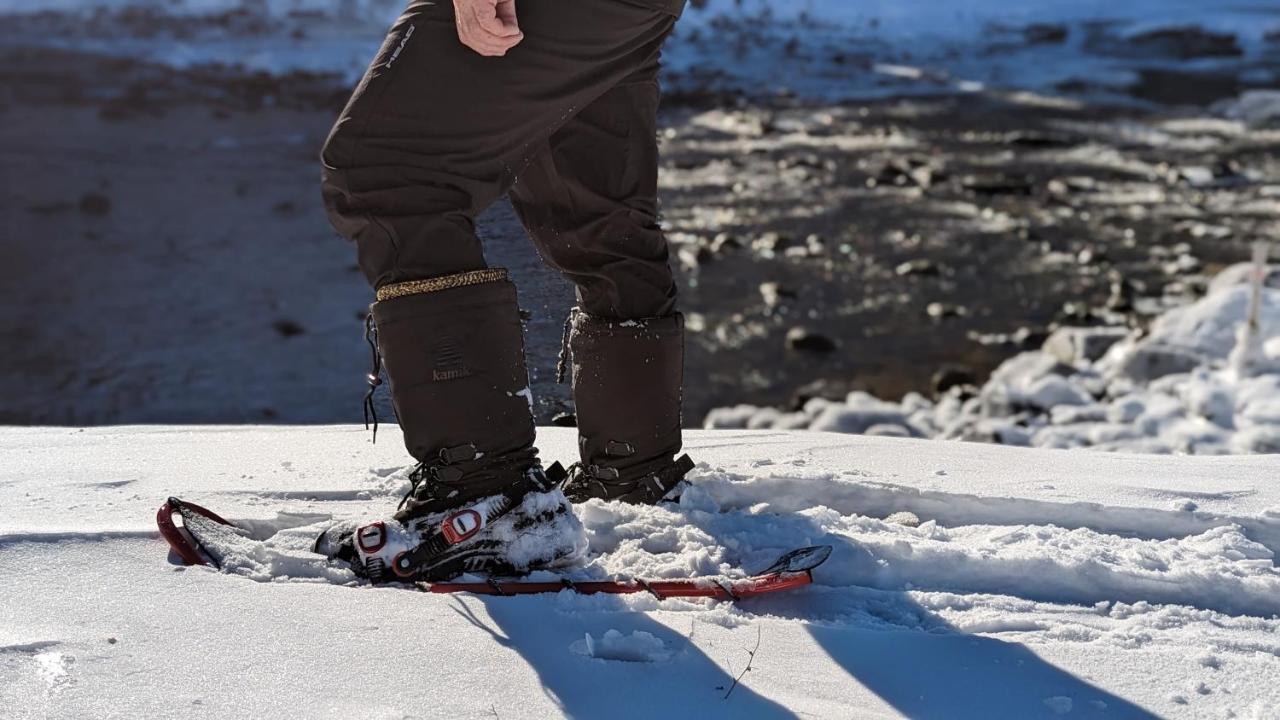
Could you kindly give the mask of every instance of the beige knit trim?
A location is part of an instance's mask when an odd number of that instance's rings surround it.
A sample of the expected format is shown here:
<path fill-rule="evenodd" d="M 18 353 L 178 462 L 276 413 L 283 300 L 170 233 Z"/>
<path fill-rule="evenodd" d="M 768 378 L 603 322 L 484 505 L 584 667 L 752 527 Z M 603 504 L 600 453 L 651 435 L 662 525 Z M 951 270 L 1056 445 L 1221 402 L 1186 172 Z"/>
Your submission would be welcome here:
<path fill-rule="evenodd" d="M 502 268 L 490 268 L 433 278 L 403 282 L 387 285 L 378 289 L 376 298 L 379 302 L 410 295 L 430 293 L 454 288 L 506 280 L 508 276 L 507 270 Z"/>

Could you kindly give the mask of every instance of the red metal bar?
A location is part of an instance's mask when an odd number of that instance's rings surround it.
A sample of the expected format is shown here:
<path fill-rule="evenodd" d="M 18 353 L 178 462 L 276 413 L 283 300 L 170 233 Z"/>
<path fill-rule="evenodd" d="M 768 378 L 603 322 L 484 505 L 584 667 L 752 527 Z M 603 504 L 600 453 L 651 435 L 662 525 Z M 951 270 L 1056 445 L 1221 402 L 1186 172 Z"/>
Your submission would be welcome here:
<path fill-rule="evenodd" d="M 706 578 L 644 581 L 627 580 L 611 581 L 587 581 L 571 583 L 551 582 L 503 581 L 456 583 L 452 582 L 422 583 L 421 587 L 429 592 L 438 593 L 467 592 L 485 595 L 510 595 L 547 593 L 570 589 L 582 594 L 625 594 L 649 592 L 660 598 L 679 597 L 705 597 L 723 600 L 734 600 L 808 585 L 813 581 L 809 571 L 756 577 L 718 582 Z"/>

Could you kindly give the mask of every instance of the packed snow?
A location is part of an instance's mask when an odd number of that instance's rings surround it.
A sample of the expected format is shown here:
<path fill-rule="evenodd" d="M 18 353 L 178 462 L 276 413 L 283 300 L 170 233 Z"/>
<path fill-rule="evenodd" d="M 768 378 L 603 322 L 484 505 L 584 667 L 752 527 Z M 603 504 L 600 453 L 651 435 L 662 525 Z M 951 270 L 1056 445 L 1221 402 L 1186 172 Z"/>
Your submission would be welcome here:
<path fill-rule="evenodd" d="M 792 413 L 744 404 L 711 411 L 705 420 L 708 428 L 803 429 L 874 435 L 971 440 L 1023 446 L 1182 454 L 1280 453 L 1280 268 L 1245 264 L 1231 267 L 1213 279 L 1206 296 L 1189 305 L 1167 311 L 1146 330 L 1131 332 L 1122 327 L 1066 327 L 1051 334 L 1041 350 L 1019 354 L 1001 365 L 982 388 L 955 387 L 935 401 L 913 392 L 899 402 L 886 402 L 861 391 L 849 394 L 842 402 L 816 397 Z M 1246 335 L 1243 329 L 1255 315 L 1256 329 Z"/>
<path fill-rule="evenodd" d="M 397 432 L 385 428 L 375 446 L 361 429 L 328 427 L 0 428 L 0 714 L 7 718 L 98 717 L 606 717 L 1275 717 L 1280 710 L 1280 489 L 1275 458 L 1104 454 L 797 431 L 690 431 L 685 448 L 700 462 L 679 505 L 637 508 L 592 501 L 578 508 L 593 554 L 573 572 L 585 577 L 742 576 L 796 547 L 827 543 L 836 549 L 807 589 L 734 603 L 640 595 L 485 597 L 425 594 L 397 587 L 372 588 L 304 551 L 316 528 L 390 511 L 409 483 Z M 154 530 L 154 512 L 169 494 L 215 509 L 266 543 L 252 563 L 227 572 L 177 565 Z M 570 460 L 577 449 L 572 429 L 543 428 L 538 441 L 546 459 Z"/>

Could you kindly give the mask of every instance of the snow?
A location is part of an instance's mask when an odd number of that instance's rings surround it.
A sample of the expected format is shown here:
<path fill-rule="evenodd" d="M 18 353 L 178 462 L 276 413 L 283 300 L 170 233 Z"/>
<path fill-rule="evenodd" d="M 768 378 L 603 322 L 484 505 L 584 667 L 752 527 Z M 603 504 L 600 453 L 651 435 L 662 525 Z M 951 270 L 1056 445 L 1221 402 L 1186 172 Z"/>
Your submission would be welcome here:
<path fill-rule="evenodd" d="M 804 429 L 866 434 L 973 440 L 1034 447 L 1182 454 L 1280 453 L 1280 273 L 1274 266 L 1264 272 L 1257 293 L 1258 327 L 1255 336 L 1243 332 L 1255 292 L 1249 280 L 1251 265 L 1231 266 L 1213 279 L 1205 298 L 1167 311 L 1144 332 L 1129 332 L 1120 328 L 1061 328 L 1048 338 L 1040 350 L 1021 353 L 1001 364 L 981 389 L 954 388 L 935 401 L 911 393 L 898 403 L 886 402 L 863 392 L 852 392 L 842 401 L 814 398 L 794 413 L 746 405 L 714 409 L 705 420 L 707 428 Z"/>
<path fill-rule="evenodd" d="M 210 507 L 261 537 L 275 533 L 281 547 L 308 537 L 327 518 L 351 520 L 391 510 L 408 482 L 397 430 L 385 427 L 376 446 L 356 427 L 240 427 L 0 428 L 0 705 L 6 718 L 87 717 L 604 717 L 1273 717 L 1280 712 L 1280 461 L 1266 456 L 1192 457 L 1073 452 L 801 431 L 690 431 L 686 448 L 700 463 L 679 505 L 654 508 L 589 502 L 578 509 L 595 554 L 579 575 L 669 577 L 759 569 L 792 547 L 828 543 L 836 549 L 808 589 L 741 602 L 560 594 L 511 598 L 424 594 L 398 588 L 368 588 L 341 574 L 308 573 L 305 564 L 275 567 L 252 578 L 175 565 L 154 530 L 154 509 L 171 493 Z M 577 449 L 572 429 L 539 430 L 544 457 L 569 461 Z"/>

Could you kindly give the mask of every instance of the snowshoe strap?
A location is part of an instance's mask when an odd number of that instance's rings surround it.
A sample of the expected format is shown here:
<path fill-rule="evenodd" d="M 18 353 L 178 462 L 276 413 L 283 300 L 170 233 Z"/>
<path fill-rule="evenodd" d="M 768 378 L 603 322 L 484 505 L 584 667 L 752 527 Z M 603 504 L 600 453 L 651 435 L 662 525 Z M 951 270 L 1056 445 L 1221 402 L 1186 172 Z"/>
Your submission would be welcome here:
<path fill-rule="evenodd" d="M 636 480 L 619 481 L 617 469 L 592 466 L 583 468 L 565 484 L 564 489 L 571 502 L 582 502 L 589 498 L 597 498 L 634 504 L 656 504 L 672 491 L 695 465 L 692 459 L 686 454 L 669 464 Z"/>
<path fill-rule="evenodd" d="M 441 555 L 450 548 L 472 538 L 482 530 L 520 505 L 530 492 L 547 492 L 555 486 L 540 468 L 535 468 L 522 475 L 521 479 L 500 493 L 472 506 L 454 511 L 445 517 L 434 531 L 423 534 L 421 542 L 411 549 L 400 553 L 391 559 L 390 571 L 402 579 L 411 579 L 418 574 L 419 568 L 428 567 Z"/>
<path fill-rule="evenodd" d="M 643 478 L 637 482 L 635 489 L 617 498 L 624 502 L 638 504 L 655 504 L 668 494 L 684 477 L 695 465 L 689 455 L 684 454 L 673 463 Z"/>

